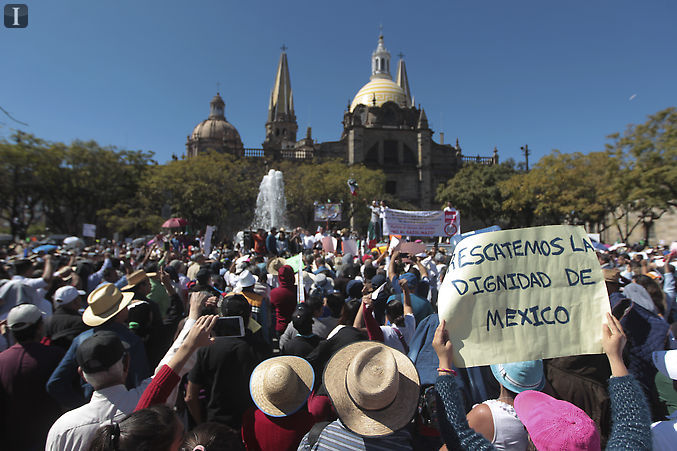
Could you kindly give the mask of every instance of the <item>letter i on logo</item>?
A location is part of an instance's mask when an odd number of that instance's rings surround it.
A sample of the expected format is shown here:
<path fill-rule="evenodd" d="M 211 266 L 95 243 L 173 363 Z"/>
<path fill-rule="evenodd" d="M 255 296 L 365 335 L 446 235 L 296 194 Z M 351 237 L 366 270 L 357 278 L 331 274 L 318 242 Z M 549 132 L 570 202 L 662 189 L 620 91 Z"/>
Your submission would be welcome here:
<path fill-rule="evenodd" d="M 28 8 L 26 4 L 7 4 L 4 8 L 4 24 L 6 28 L 26 28 L 28 24 Z"/>

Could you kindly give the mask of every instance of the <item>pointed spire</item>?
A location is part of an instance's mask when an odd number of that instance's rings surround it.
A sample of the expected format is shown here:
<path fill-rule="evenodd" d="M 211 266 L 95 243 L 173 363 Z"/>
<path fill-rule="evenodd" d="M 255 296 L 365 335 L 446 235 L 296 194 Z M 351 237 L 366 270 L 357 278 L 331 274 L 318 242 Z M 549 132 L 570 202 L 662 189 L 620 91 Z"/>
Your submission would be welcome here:
<path fill-rule="evenodd" d="M 217 93 L 210 102 L 210 110 L 209 119 L 221 119 L 225 120 L 225 104 L 219 93 Z"/>
<path fill-rule="evenodd" d="M 408 78 L 406 70 L 406 66 L 403 57 L 404 55 L 401 53 L 399 54 L 400 58 L 398 64 L 397 83 L 403 90 L 405 92 L 407 104 L 406 107 L 410 107 L 413 103 L 412 102 L 412 98 L 409 86 Z"/>
<path fill-rule="evenodd" d="M 427 117 L 423 108 L 422 110 L 421 108 L 417 126 L 420 129 L 428 129 L 429 127 Z"/>
<path fill-rule="evenodd" d="M 271 98 L 271 103 L 269 107 L 269 117 L 273 120 L 289 120 L 294 114 L 293 99 L 290 79 L 286 51 L 286 47 L 283 46 L 277 70 Z"/>

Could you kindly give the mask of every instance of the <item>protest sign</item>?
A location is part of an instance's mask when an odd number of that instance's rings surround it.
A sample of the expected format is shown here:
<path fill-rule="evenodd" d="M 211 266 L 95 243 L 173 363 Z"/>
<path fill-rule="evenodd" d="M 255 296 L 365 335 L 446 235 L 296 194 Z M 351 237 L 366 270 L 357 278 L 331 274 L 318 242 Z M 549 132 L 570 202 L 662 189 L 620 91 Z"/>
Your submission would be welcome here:
<path fill-rule="evenodd" d="M 96 236 L 96 225 L 94 224 L 89 224 L 83 223 L 83 228 L 82 233 L 83 237 L 88 237 L 95 238 Z"/>
<path fill-rule="evenodd" d="M 401 244 L 399 249 L 401 253 L 405 253 L 412 256 L 420 254 L 425 254 L 426 250 L 426 245 L 422 242 L 405 242 Z"/>
<path fill-rule="evenodd" d="M 460 230 L 460 216 L 457 210 L 439 211 L 409 211 L 386 208 L 384 212 L 385 215 L 383 224 L 384 234 L 394 234 L 406 236 L 440 236 L 449 237 L 457 234 Z"/>
<path fill-rule="evenodd" d="M 334 240 L 336 240 L 334 238 L 329 236 L 326 236 L 322 238 L 321 243 L 322 241 L 323 250 L 327 252 L 334 252 L 336 248 Z"/>
<path fill-rule="evenodd" d="M 213 226 L 209 226 L 209 224 L 206 228 L 203 245 L 205 254 L 208 255 L 211 253 L 212 242 L 213 234 L 217 227 Z"/>
<path fill-rule="evenodd" d="M 358 251 L 358 245 L 356 240 L 352 239 L 346 239 L 344 238 L 342 242 L 342 253 L 343 255 L 351 253 L 353 256 L 357 255 Z"/>
<path fill-rule="evenodd" d="M 454 350 L 454 362 L 459 368 L 584 354 L 602 353 L 601 332 L 606 313 L 610 310 L 606 287 L 594 249 L 582 226 L 545 226 L 540 227 L 492 232 L 470 236 L 457 244 L 438 296 L 439 317 L 445 319 Z"/>
<path fill-rule="evenodd" d="M 302 253 L 300 253 L 296 255 L 287 259 L 286 260 L 286 264 L 290 266 L 294 271 L 296 273 L 300 271 L 302 269 L 303 265 L 302 257 Z"/>

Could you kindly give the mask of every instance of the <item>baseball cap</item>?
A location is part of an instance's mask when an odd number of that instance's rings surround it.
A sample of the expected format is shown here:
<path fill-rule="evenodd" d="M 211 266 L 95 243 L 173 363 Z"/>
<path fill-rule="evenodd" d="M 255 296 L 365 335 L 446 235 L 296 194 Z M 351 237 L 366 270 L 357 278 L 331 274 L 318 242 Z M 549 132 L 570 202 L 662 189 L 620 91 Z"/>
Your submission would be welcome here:
<path fill-rule="evenodd" d="M 677 350 L 670 350 L 666 351 L 656 351 L 652 353 L 653 362 L 657 369 L 664 375 L 670 378 L 670 379 L 677 380 Z"/>
<path fill-rule="evenodd" d="M 83 296 L 87 293 L 72 286 L 63 286 L 56 290 L 54 294 L 54 300 L 55 304 L 60 305 L 64 305 L 68 304 L 74 300 L 79 296 Z"/>
<path fill-rule="evenodd" d="M 108 331 L 97 331 L 79 345 L 76 352 L 76 357 L 78 364 L 85 373 L 95 373 L 105 371 L 122 358 L 126 351 L 127 347 L 114 332 Z"/>
<path fill-rule="evenodd" d="M 10 309 L 7 319 L 8 328 L 13 331 L 20 331 L 36 324 L 42 318 L 42 313 L 34 304 L 20 304 Z"/>

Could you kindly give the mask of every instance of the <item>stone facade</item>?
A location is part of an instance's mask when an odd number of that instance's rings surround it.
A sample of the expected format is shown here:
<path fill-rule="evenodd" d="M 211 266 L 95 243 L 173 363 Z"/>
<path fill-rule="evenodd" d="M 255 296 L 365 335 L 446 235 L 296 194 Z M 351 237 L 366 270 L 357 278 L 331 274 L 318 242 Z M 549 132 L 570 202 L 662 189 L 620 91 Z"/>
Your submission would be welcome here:
<path fill-rule="evenodd" d="M 339 141 L 319 142 L 314 141 L 309 127 L 304 139 L 296 140 L 297 126 L 286 52 L 284 46 L 281 54 L 270 99 L 262 149 L 248 149 L 232 144 L 223 147 L 221 151 L 273 161 L 280 158 L 302 160 L 338 158 L 349 164 L 363 164 L 369 168 L 380 169 L 386 174 L 385 192 L 410 203 L 420 209 L 439 209 L 435 201 L 437 187 L 453 177 L 465 162 L 484 164 L 498 164 L 498 154 L 495 149 L 492 157 L 473 157 L 463 156 L 457 139 L 456 146 L 435 142 L 424 109 L 414 104 L 410 89 L 404 59 L 399 59 L 396 83 L 390 73 L 390 54 L 385 47 L 383 36 L 380 35 L 376 50 L 372 54 L 372 74 L 369 82 L 359 90 L 343 115 L 343 128 Z M 187 156 L 196 155 L 200 150 L 200 143 L 190 139 L 187 145 Z"/>

